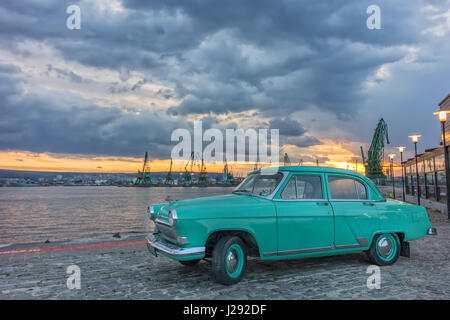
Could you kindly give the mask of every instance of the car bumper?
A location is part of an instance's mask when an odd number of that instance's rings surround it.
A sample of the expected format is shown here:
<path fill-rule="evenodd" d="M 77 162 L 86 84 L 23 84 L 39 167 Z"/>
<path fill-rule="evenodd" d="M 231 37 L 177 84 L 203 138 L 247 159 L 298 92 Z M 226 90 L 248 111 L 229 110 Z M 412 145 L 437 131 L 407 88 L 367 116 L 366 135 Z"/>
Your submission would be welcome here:
<path fill-rule="evenodd" d="M 203 258 L 205 254 L 205 247 L 182 248 L 171 245 L 163 242 L 153 235 L 147 236 L 148 248 L 153 255 L 157 256 L 157 253 L 161 253 L 166 255 L 172 258 L 182 260 L 180 259 L 187 260 L 192 259 Z"/>

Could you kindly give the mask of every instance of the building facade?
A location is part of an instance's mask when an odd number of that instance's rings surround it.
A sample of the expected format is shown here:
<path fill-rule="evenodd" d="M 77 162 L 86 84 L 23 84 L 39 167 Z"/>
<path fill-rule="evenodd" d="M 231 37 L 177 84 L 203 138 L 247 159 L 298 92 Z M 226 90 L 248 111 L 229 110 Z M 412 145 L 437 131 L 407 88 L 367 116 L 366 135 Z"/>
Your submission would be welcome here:
<path fill-rule="evenodd" d="M 445 203 L 447 194 L 446 185 L 444 154 L 443 146 L 435 149 L 427 150 L 424 154 L 418 155 L 417 162 L 419 181 L 418 186 L 420 189 L 420 193 L 422 198 Z M 404 164 L 406 177 L 405 181 L 406 193 L 410 195 L 417 196 L 417 185 L 416 162 L 414 158 L 407 160 Z"/>
<path fill-rule="evenodd" d="M 417 186 L 420 190 L 421 198 L 446 203 L 447 199 L 444 147 L 443 146 L 432 149 L 425 150 L 425 153 L 418 155 L 417 159 L 418 177 L 418 183 L 417 185 L 416 162 L 415 158 L 409 159 L 403 163 L 405 172 L 405 190 L 407 194 L 417 196 Z M 450 110 L 450 94 L 440 102 L 439 107 L 440 111 L 446 110 Z M 450 118 L 445 122 L 446 141 L 447 147 L 450 143 Z"/>

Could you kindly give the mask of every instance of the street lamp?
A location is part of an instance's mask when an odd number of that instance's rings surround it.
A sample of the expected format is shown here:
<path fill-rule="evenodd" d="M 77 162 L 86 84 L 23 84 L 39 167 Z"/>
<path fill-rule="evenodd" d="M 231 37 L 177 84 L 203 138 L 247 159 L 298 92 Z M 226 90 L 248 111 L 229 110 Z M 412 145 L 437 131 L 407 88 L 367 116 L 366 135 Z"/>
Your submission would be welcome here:
<path fill-rule="evenodd" d="M 395 156 L 395 154 L 389 154 L 388 156 L 390 159 L 390 166 L 391 174 L 392 184 L 393 192 L 393 196 L 394 200 L 396 198 L 395 193 L 395 182 L 394 177 L 393 164 L 393 160 Z"/>
<path fill-rule="evenodd" d="M 397 149 L 399 150 L 401 159 L 402 177 L 402 190 L 403 202 L 405 202 L 405 185 L 404 170 L 403 159 L 403 155 L 404 149 L 407 147 L 402 146 L 398 146 Z"/>
<path fill-rule="evenodd" d="M 417 196 L 417 200 L 419 206 L 420 204 L 420 196 L 419 177 L 418 168 L 417 149 L 417 143 L 420 136 L 421 138 L 421 135 L 416 134 L 408 136 L 412 139 L 415 147 L 415 157 L 416 175 L 416 180 Z"/>
<path fill-rule="evenodd" d="M 445 124 L 447 119 L 447 115 L 450 111 L 446 110 L 435 112 L 432 114 L 439 115 L 439 119 L 441 123 L 442 137 L 444 156 L 445 167 L 446 179 L 446 189 L 447 207 L 448 219 L 450 219 L 450 199 L 449 195 L 450 185 L 449 164 L 448 154 L 447 150 L 445 134 Z"/>

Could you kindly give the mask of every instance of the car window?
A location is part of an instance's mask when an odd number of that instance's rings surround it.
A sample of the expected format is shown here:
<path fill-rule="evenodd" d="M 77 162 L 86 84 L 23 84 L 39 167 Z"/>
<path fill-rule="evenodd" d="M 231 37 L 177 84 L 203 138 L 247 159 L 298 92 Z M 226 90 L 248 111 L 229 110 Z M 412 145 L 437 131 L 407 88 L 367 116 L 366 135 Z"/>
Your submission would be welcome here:
<path fill-rule="evenodd" d="M 258 175 L 256 174 L 250 174 L 241 184 L 237 186 L 236 190 L 243 192 L 247 192 L 251 193 L 253 191 L 253 187 L 255 180 L 256 179 Z"/>
<path fill-rule="evenodd" d="M 281 194 L 281 199 L 288 200 L 296 199 L 296 181 L 295 176 L 293 176 L 286 185 L 282 193 Z"/>
<path fill-rule="evenodd" d="M 362 200 L 367 199 L 367 192 L 365 186 L 360 182 L 354 179 L 348 177 L 334 176 L 329 176 L 328 180 L 331 199 L 341 199 L 358 200 Z"/>
<path fill-rule="evenodd" d="M 355 180 L 355 183 L 358 194 L 359 199 L 362 200 L 366 200 L 367 198 L 367 194 L 365 186 L 361 183 L 360 182 Z"/>
<path fill-rule="evenodd" d="M 298 199 L 323 199 L 322 183 L 320 176 L 308 175 L 293 175 L 289 181 L 286 185 L 281 195 L 281 199 L 287 200 Z"/>
<path fill-rule="evenodd" d="M 278 185 L 280 182 L 283 176 L 280 172 L 276 174 L 272 175 L 262 175 L 264 174 L 259 175 L 255 181 L 253 191 L 252 193 L 257 195 L 266 196 L 272 193 Z"/>
<path fill-rule="evenodd" d="M 279 173 L 271 174 L 255 173 L 251 174 L 242 182 L 236 188 L 233 192 L 238 193 L 244 193 L 252 195 L 266 196 L 270 194 L 274 191 L 281 181 L 283 177 L 283 173 L 277 172 Z"/>
<path fill-rule="evenodd" d="M 323 199 L 323 195 L 321 177 L 312 175 L 296 175 L 297 181 L 297 198 L 302 199 Z"/>

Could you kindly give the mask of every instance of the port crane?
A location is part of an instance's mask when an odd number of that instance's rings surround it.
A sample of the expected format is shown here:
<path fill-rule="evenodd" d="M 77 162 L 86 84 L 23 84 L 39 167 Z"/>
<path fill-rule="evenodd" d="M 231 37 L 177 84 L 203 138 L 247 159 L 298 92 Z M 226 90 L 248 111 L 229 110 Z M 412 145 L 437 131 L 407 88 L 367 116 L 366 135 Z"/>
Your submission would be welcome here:
<path fill-rule="evenodd" d="M 152 184 L 150 176 L 150 165 L 148 159 L 148 152 L 145 152 L 144 161 L 143 165 L 142 170 L 137 169 L 139 170 L 138 171 L 134 185 L 149 186 Z"/>
<path fill-rule="evenodd" d="M 367 158 L 365 157 L 362 145 L 360 148 L 363 162 L 366 172 L 366 176 L 371 179 L 385 179 L 386 177 L 382 170 L 382 163 L 384 156 L 384 140 L 389 145 L 388 129 L 387 125 L 383 118 L 381 118 L 378 123 L 375 130 L 372 140 L 371 144 L 368 151 Z"/>
<path fill-rule="evenodd" d="M 206 172 L 206 167 L 204 159 L 203 158 L 201 159 L 200 172 L 198 178 L 198 184 L 205 185 L 208 183 L 208 175 Z"/>
<path fill-rule="evenodd" d="M 166 178 L 165 183 L 168 184 L 174 184 L 174 180 L 172 176 L 172 171 L 173 161 L 171 157 L 171 159 L 169 171 L 166 176 Z"/>
<path fill-rule="evenodd" d="M 190 185 L 193 183 L 192 178 L 194 162 L 195 161 L 194 156 L 194 152 L 191 152 L 191 154 L 190 158 L 186 164 L 185 167 L 185 169 L 182 175 L 182 183 L 186 186 Z"/>
<path fill-rule="evenodd" d="M 232 172 L 229 171 L 228 165 L 226 160 L 225 159 L 225 163 L 223 171 L 223 180 L 224 184 L 233 184 L 234 182 L 234 178 Z"/>

